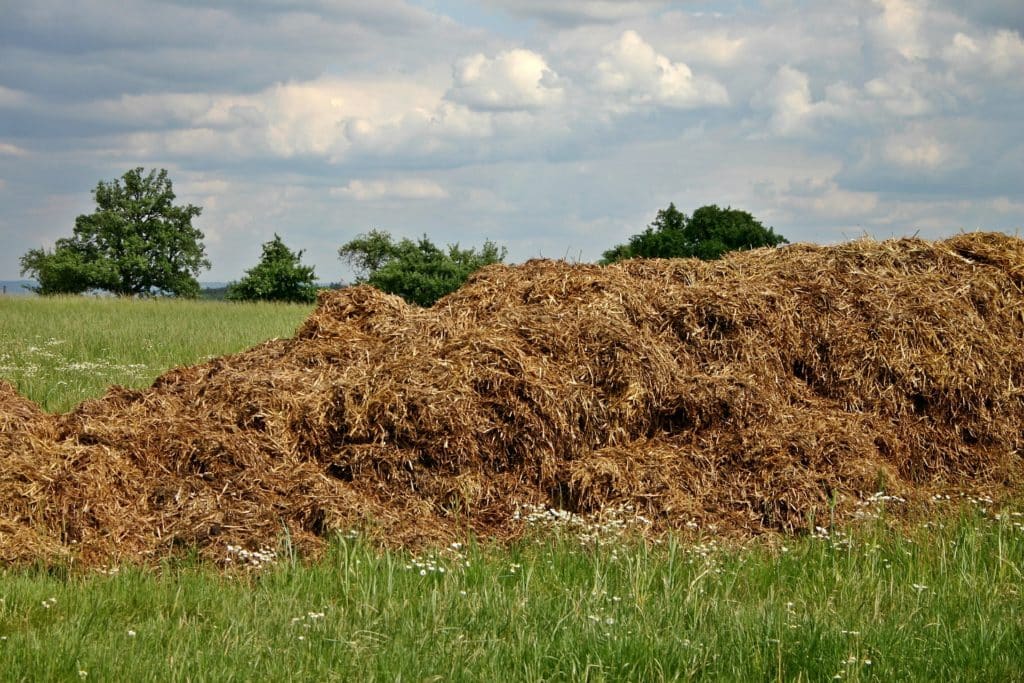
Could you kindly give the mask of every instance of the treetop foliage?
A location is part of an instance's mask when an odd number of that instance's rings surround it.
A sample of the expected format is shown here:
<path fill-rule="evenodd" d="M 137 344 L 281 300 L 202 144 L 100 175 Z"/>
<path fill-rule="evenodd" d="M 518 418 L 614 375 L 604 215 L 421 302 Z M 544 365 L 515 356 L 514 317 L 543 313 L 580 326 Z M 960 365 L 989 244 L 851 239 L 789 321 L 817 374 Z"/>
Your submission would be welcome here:
<path fill-rule="evenodd" d="M 396 243 L 389 232 L 375 229 L 354 238 L 339 249 L 339 257 L 357 269 L 357 283 L 368 283 L 386 292 L 399 295 L 409 302 L 424 306 L 430 306 L 443 296 L 459 288 L 474 271 L 484 266 L 503 261 L 508 251 L 488 240 L 478 252 L 475 248 L 461 249 L 457 244 L 441 249 L 431 242 L 426 235 L 415 241 L 405 238 Z"/>
<path fill-rule="evenodd" d="M 144 168 L 138 167 L 111 182 L 100 181 L 92 193 L 98 208 L 91 214 L 83 214 L 76 218 L 72 237 L 58 239 L 52 253 L 41 248 L 30 250 L 21 258 L 22 274 L 31 274 L 39 283 L 35 290 L 43 295 L 80 293 L 91 290 L 104 290 L 122 296 L 165 294 L 193 297 L 200 291 L 196 277 L 200 270 L 210 268 L 202 241 L 204 234 L 192 225 L 192 219 L 199 216 L 202 208 L 191 205 L 176 205 L 172 183 L 164 169 L 143 174 Z"/>
<path fill-rule="evenodd" d="M 689 218 L 671 203 L 666 209 L 659 210 L 655 219 L 643 232 L 632 236 L 626 244 L 620 244 L 603 253 L 602 265 L 630 258 L 679 258 L 694 257 L 713 261 L 730 251 L 752 249 L 767 246 L 775 246 L 789 242 L 770 227 L 766 228 L 748 212 L 730 208 L 723 209 L 715 205 L 701 206 Z"/>
<path fill-rule="evenodd" d="M 258 264 L 248 271 L 240 281 L 230 284 L 227 289 L 226 298 L 234 301 L 256 300 L 310 303 L 316 300 L 317 287 L 314 267 L 301 265 L 302 251 L 292 252 L 275 232 L 274 239 L 263 244 L 261 258 Z"/>

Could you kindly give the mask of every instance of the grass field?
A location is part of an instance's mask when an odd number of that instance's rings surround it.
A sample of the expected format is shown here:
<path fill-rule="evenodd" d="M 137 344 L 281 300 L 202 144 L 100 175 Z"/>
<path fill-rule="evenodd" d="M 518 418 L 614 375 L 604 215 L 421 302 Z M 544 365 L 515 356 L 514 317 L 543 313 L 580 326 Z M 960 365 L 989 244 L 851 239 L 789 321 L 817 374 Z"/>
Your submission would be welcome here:
<path fill-rule="evenodd" d="M 888 524 L 883 500 L 872 519 L 847 534 L 828 529 L 812 536 L 726 545 L 710 534 L 649 544 L 624 536 L 596 546 L 563 529 L 544 526 L 510 549 L 473 541 L 421 555 L 377 551 L 352 534 L 339 534 L 326 558 L 310 565 L 290 555 L 285 543 L 262 569 L 226 574 L 186 560 L 168 560 L 160 571 L 123 567 L 85 574 L 58 568 L 0 569 L 0 680 L 707 680 L 957 680 L 1004 681 L 1024 678 L 1024 515 L 952 494 L 941 517 L 911 530 Z M 263 339 L 290 334 L 310 308 L 186 302 L 0 298 L 0 375 L 49 410 L 64 410 L 113 383 L 142 386 L 168 367 L 238 350 Z"/>
<path fill-rule="evenodd" d="M 12 383 L 23 394 L 51 412 L 65 411 L 85 399 L 101 395 L 112 383 L 138 388 L 148 386 L 159 374 L 175 366 L 199 362 L 213 356 L 236 352 L 273 337 L 290 337 L 313 306 L 284 304 L 208 302 L 158 299 L 140 300 L 66 297 L 49 298 L 23 297 L 0 297 L 0 378 Z"/>

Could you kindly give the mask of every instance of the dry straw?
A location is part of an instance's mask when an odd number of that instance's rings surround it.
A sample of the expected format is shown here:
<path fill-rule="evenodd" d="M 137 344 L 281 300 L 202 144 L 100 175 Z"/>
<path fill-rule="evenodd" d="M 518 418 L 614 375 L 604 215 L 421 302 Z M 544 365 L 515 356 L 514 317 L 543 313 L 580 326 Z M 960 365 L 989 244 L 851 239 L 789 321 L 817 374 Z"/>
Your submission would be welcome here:
<path fill-rule="evenodd" d="M 539 261 L 483 269 L 461 290 L 424 310 L 365 286 L 320 295 L 320 305 L 293 338 L 167 373 L 144 392 L 116 388 L 64 415 L 48 416 L 0 383 L 0 559 L 9 563 L 74 559 L 86 565 L 156 560 L 178 547 L 197 547 L 210 558 L 222 557 L 227 543 L 257 549 L 287 537 L 314 555 L 333 530 L 357 527 L 392 545 L 450 540 L 467 532 L 503 538 L 513 534 L 516 504 L 544 504 L 584 512 L 630 503 L 653 522 L 654 532 L 681 528 L 696 521 L 739 533 L 801 530 L 830 514 L 841 521 L 880 488 L 914 502 L 943 487 L 1019 493 L 1024 443 L 1024 241 L 999 234 L 976 233 L 938 242 L 861 240 L 829 248 L 804 245 L 734 254 L 720 261 L 630 261 L 607 267 Z"/>

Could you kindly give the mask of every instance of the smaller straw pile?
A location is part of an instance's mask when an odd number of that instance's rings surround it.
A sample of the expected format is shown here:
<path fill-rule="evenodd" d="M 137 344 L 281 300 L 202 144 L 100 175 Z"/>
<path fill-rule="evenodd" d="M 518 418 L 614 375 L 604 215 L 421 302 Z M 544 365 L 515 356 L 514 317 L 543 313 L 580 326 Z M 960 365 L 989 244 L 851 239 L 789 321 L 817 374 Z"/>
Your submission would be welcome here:
<path fill-rule="evenodd" d="M 118 387 L 64 415 L 49 416 L 0 383 L 0 560 L 17 563 L 72 558 L 84 564 L 156 560 L 178 547 L 197 547 L 210 558 L 223 557 L 225 545 L 272 546 L 285 534 L 302 549 L 315 554 L 334 529 L 359 528 L 393 545 L 450 540 L 468 531 L 504 539 L 516 533 L 516 505 L 530 503 L 587 512 L 629 503 L 652 521 L 654 532 L 683 528 L 694 521 L 727 532 L 799 531 L 830 516 L 840 522 L 878 490 L 917 502 L 938 491 L 963 490 L 1019 495 L 1024 439 L 1024 241 L 999 234 L 975 233 L 944 240 L 857 241 L 833 247 L 801 245 L 733 254 L 720 261 L 629 261 L 608 267 L 542 261 L 486 268 L 431 309 L 419 309 L 367 286 L 321 294 L 319 306 L 291 340 L 271 341 L 246 352 L 170 371 L 143 392 Z"/>

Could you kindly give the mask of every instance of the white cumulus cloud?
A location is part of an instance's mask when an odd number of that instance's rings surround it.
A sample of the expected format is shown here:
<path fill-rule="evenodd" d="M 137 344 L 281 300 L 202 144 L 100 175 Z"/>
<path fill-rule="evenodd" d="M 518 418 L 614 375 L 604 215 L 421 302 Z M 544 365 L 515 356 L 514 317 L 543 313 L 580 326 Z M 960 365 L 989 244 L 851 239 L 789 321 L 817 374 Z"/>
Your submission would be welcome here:
<path fill-rule="evenodd" d="M 812 98 L 809 78 L 807 74 L 788 65 L 783 65 L 777 71 L 765 90 L 755 96 L 755 104 L 765 106 L 772 112 L 769 124 L 771 131 L 780 136 L 794 136 L 808 131 L 817 120 L 840 115 L 840 108 L 827 99 L 816 101 Z M 841 99 L 850 99 L 850 89 L 844 85 L 836 85 L 828 90 L 829 95 Z"/>
<path fill-rule="evenodd" d="M 446 98 L 478 110 L 491 111 L 502 111 L 526 109 L 537 109 L 560 102 L 563 96 L 563 88 L 559 85 L 557 76 L 540 54 L 526 49 L 513 49 L 500 53 L 492 58 L 479 53 L 459 61 L 454 71 L 454 83 Z"/>
<path fill-rule="evenodd" d="M 627 30 L 614 42 L 605 46 L 603 59 L 596 66 L 596 85 L 602 91 L 622 96 L 630 106 L 651 104 L 684 109 L 728 104 L 729 96 L 724 86 L 711 77 L 696 76 L 686 63 L 673 61 L 658 52 L 635 31 Z"/>
<path fill-rule="evenodd" d="M 897 166 L 910 170 L 934 170 L 948 164 L 952 157 L 952 149 L 950 145 L 934 137 L 902 136 L 892 136 L 885 143 L 883 149 L 883 156 L 885 160 Z"/>
<path fill-rule="evenodd" d="M 723 32 L 709 34 L 703 32 L 689 38 L 685 47 L 685 51 L 696 58 L 711 64 L 726 66 L 733 66 L 742 54 L 748 40 L 744 37 L 734 38 Z"/>
<path fill-rule="evenodd" d="M 989 36 L 976 38 L 961 32 L 957 32 L 948 46 L 943 52 L 943 57 L 955 69 L 968 72 L 987 72 L 996 76 L 1013 76 L 1019 82 L 1024 71 L 1024 42 L 1019 32 L 1008 30 L 999 30 Z"/>
<path fill-rule="evenodd" d="M 922 25 L 924 18 L 924 8 L 919 0 L 873 0 L 882 11 L 871 22 L 871 27 L 878 42 L 908 60 L 924 59 L 929 56 L 928 44 L 922 34 Z"/>
<path fill-rule="evenodd" d="M 919 116 L 929 113 L 934 106 L 921 91 L 921 83 L 914 83 L 914 74 L 902 74 L 896 73 L 873 79 L 867 82 L 864 86 L 865 102 L 871 102 L 882 108 L 886 113 L 898 117 L 910 117 Z"/>

